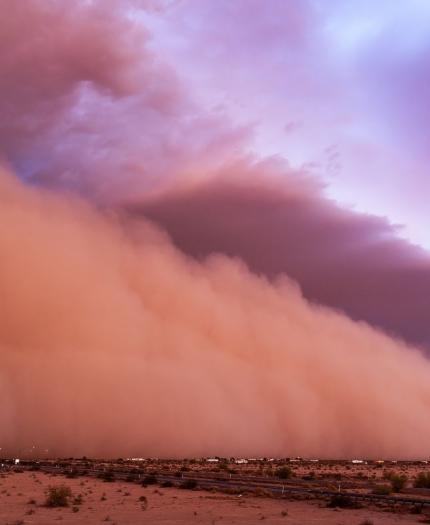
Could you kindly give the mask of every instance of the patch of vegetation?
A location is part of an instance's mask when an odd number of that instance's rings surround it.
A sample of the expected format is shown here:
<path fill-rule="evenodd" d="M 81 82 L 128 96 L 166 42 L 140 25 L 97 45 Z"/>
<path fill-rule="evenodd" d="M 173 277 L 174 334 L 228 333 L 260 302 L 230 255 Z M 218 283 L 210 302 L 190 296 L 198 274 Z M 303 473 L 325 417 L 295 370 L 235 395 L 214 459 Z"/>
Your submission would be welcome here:
<path fill-rule="evenodd" d="M 173 487 L 174 486 L 172 482 L 173 481 L 167 480 L 163 482 L 159 485 L 163 488 Z"/>
<path fill-rule="evenodd" d="M 179 488 L 184 489 L 193 490 L 197 488 L 197 481 L 193 479 L 188 479 L 179 485 Z"/>
<path fill-rule="evenodd" d="M 430 472 L 420 472 L 417 476 L 414 482 L 414 487 L 417 488 L 430 488 Z"/>
<path fill-rule="evenodd" d="M 272 498 L 273 496 L 272 492 L 266 489 L 258 487 L 254 491 L 254 495 L 257 497 L 267 497 Z"/>
<path fill-rule="evenodd" d="M 227 488 L 220 489 L 220 492 L 227 494 L 233 495 L 237 495 L 242 494 L 243 491 L 241 489 L 232 487 L 225 487 Z"/>
<path fill-rule="evenodd" d="M 379 484 L 381 485 L 377 485 L 373 488 L 372 493 L 376 495 L 387 495 L 391 494 L 392 490 L 392 489 L 391 485 L 385 484 Z"/>
<path fill-rule="evenodd" d="M 356 502 L 349 496 L 345 494 L 337 494 L 333 496 L 332 496 L 327 506 L 331 508 L 357 508 L 358 506 Z"/>
<path fill-rule="evenodd" d="M 287 466 L 285 466 L 277 469 L 275 474 L 278 478 L 283 479 L 289 479 L 293 476 L 293 472 L 291 468 Z"/>
<path fill-rule="evenodd" d="M 45 505 L 48 507 L 67 507 L 69 504 L 69 499 L 71 498 L 72 494 L 70 487 L 63 485 L 58 485 L 54 486 L 51 486 L 47 489 Z"/>
<path fill-rule="evenodd" d="M 73 500 L 73 504 L 76 505 L 81 505 L 83 503 L 83 499 L 82 494 L 78 494 Z"/>
<path fill-rule="evenodd" d="M 113 471 L 109 470 L 108 470 L 99 474 L 99 479 L 101 479 L 105 482 L 111 482 L 115 481 L 115 475 Z"/>
<path fill-rule="evenodd" d="M 155 475 L 149 474 L 144 477 L 142 481 L 142 485 L 151 485 L 159 483 Z"/>
<path fill-rule="evenodd" d="M 406 475 L 404 474 L 394 474 L 390 479 L 393 491 L 395 492 L 399 492 L 404 488 L 406 484 L 408 479 Z"/>
<path fill-rule="evenodd" d="M 383 476 L 383 478 L 391 483 L 392 489 L 395 492 L 400 492 L 405 486 L 408 480 L 407 476 L 404 474 L 400 474 L 392 470 L 387 470 L 389 471 L 384 471 Z"/>

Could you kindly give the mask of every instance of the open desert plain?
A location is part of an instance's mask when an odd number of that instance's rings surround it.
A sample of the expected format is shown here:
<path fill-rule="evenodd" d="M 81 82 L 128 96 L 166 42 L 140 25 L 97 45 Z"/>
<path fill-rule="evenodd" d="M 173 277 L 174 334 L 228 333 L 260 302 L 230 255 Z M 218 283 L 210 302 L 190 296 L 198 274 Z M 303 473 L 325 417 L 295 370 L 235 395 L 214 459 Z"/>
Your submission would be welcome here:
<path fill-rule="evenodd" d="M 1 521 L 10 525 L 21 523 L 50 524 L 55 522 L 91 524 L 106 522 L 125 525 L 137 523 L 164 524 L 187 523 L 212 524 L 247 524 L 264 523 L 349 525 L 430 523 L 430 488 L 418 488 L 420 478 L 430 479 L 430 470 L 422 464 L 405 462 L 390 470 L 382 469 L 380 463 L 352 467 L 346 462 L 318 462 L 294 461 L 294 467 L 287 461 L 274 461 L 255 460 L 246 466 L 225 460 L 215 463 L 213 458 L 208 468 L 208 460 L 166 461 L 159 460 L 137 461 L 105 461 L 71 460 L 26 462 L 20 467 L 4 464 L 0 483 Z M 396 474 L 404 480 L 402 489 L 396 486 Z"/>

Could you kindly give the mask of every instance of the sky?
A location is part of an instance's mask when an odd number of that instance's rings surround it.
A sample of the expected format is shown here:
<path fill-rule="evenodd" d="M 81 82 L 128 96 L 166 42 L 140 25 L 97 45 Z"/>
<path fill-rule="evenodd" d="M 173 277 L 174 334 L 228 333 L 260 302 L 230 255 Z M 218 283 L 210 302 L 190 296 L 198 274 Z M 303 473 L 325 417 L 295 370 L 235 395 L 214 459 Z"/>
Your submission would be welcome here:
<path fill-rule="evenodd" d="M 184 0 L 177 2 L 165 13 L 146 18 L 153 31 L 152 47 L 177 69 L 204 106 L 227 112 L 234 123 L 253 126 L 253 138 L 249 148 L 261 155 L 282 155 L 295 167 L 308 166 L 327 186 L 327 194 L 343 205 L 363 212 L 384 216 L 403 229 L 398 234 L 430 250 L 430 239 L 427 201 L 430 190 L 428 171 L 429 104 L 430 4 L 425 0 L 375 1 L 339 0 L 278 0 L 208 1 L 196 2 Z"/>
<path fill-rule="evenodd" d="M 0 0 L 0 99 L 0 393 L 2 397 L 0 439 L 3 450 L 24 451 L 35 445 L 63 455 L 173 455 L 302 455 L 332 457 L 428 457 L 430 390 L 430 237 L 426 213 L 428 190 L 427 163 L 430 9 L 424 0 L 389 1 L 185 0 Z"/>

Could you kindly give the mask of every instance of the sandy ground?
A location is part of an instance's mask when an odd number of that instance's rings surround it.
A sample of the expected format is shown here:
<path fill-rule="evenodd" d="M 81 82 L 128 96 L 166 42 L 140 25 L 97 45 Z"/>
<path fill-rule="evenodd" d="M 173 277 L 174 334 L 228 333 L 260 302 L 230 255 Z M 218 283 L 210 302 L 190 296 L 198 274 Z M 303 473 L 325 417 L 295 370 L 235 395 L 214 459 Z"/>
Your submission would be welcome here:
<path fill-rule="evenodd" d="M 27 472 L 18 474 L 8 474 L 0 479 L 0 525 L 36 524 L 47 525 L 60 521 L 64 524 L 92 524 L 106 522 L 112 525 L 160 524 L 255 524 L 259 523 L 292 525 L 305 524 L 342 525 L 359 525 L 368 520 L 375 525 L 405 524 L 419 523 L 424 517 L 405 514 L 396 514 L 367 509 L 351 510 L 334 510 L 323 507 L 321 502 L 311 502 L 289 501 L 266 498 L 242 497 L 199 491 L 189 491 L 170 488 L 142 487 L 136 484 L 120 482 L 106 483 L 99 480 L 86 478 L 67 479 L 61 476 L 52 476 L 37 472 Z M 82 495 L 82 504 L 63 508 L 48 508 L 43 506 L 45 499 L 45 492 L 49 485 L 65 484 L 70 487 L 74 496 Z M 147 500 L 147 505 L 139 499 L 144 496 Z"/>

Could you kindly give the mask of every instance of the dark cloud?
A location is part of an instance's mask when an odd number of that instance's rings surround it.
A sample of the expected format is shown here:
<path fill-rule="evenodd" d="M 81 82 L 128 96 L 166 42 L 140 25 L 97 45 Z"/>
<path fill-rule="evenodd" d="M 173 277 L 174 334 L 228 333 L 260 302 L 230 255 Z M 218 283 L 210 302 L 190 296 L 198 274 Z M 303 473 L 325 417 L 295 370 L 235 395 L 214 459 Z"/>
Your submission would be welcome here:
<path fill-rule="evenodd" d="M 344 210 L 326 198 L 317 184 L 303 174 L 289 171 L 270 162 L 253 163 L 243 162 L 231 166 L 211 180 L 156 196 L 140 205 L 132 206 L 133 211 L 140 211 L 167 230 L 177 245 L 187 253 L 201 258 L 215 251 L 242 258 L 253 271 L 272 277 L 285 273 L 297 280 L 307 298 L 342 310 L 355 319 L 363 320 L 414 343 L 430 346 L 430 326 L 427 318 L 430 305 L 430 256 L 421 249 L 399 238 L 397 229 L 385 219 Z"/>

